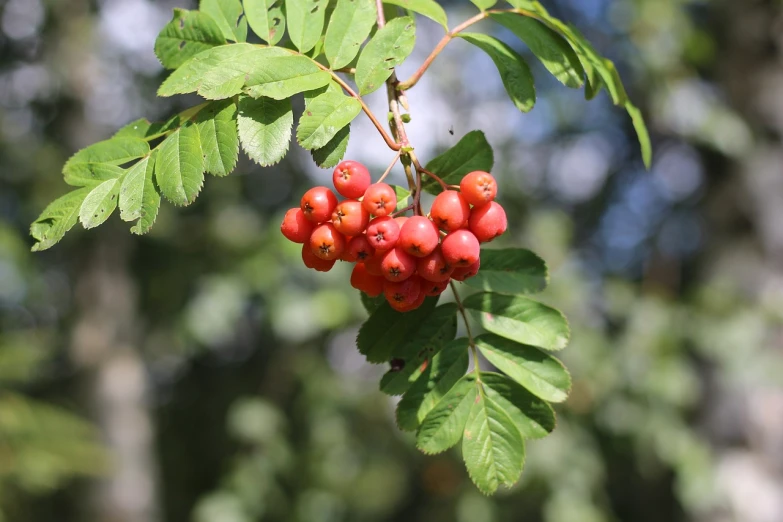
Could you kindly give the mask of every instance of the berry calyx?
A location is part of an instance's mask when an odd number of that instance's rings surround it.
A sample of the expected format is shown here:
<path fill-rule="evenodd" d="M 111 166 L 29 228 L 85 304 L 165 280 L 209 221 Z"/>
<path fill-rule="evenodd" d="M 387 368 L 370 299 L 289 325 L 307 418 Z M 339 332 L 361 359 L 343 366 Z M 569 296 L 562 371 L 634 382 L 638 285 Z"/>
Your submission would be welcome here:
<path fill-rule="evenodd" d="M 346 200 L 339 203 L 334 209 L 331 216 L 332 223 L 337 231 L 347 236 L 356 236 L 363 233 L 367 227 L 369 220 L 369 213 L 364 209 L 362 204 L 356 200 Z"/>
<path fill-rule="evenodd" d="M 365 192 L 362 202 L 365 209 L 371 214 L 377 217 L 387 216 L 395 210 L 397 203 L 397 199 L 395 191 L 390 185 L 383 183 L 377 183 L 369 186 Z"/>
<path fill-rule="evenodd" d="M 439 233 L 436 226 L 428 218 L 421 216 L 413 216 L 405 221 L 400 231 L 400 236 L 398 242 L 398 246 L 402 248 L 409 254 L 416 257 L 424 257 L 433 252 L 438 245 L 439 241 Z"/>
<path fill-rule="evenodd" d="M 384 290 L 385 279 L 382 277 L 370 274 L 367 269 L 364 263 L 357 263 L 354 267 L 351 275 L 350 282 L 351 286 L 363 292 L 371 297 L 376 297 L 382 294 Z"/>
<path fill-rule="evenodd" d="M 467 227 L 470 214 L 470 207 L 468 203 L 459 192 L 452 190 L 447 190 L 440 193 L 435 199 L 431 207 L 430 216 L 434 223 L 440 228 L 446 231 L 452 231 Z"/>
<path fill-rule="evenodd" d="M 507 216 L 502 206 L 493 201 L 488 204 L 481 207 L 476 207 L 472 209 L 469 221 L 469 228 L 480 242 L 488 242 L 501 235 L 507 230 Z"/>
<path fill-rule="evenodd" d="M 400 227 L 395 219 L 387 216 L 375 218 L 370 222 L 365 234 L 370 245 L 377 251 L 386 251 L 396 246 L 400 235 Z"/>
<path fill-rule="evenodd" d="M 444 237 L 441 245 L 444 258 L 454 267 L 468 267 L 477 261 L 480 256 L 480 248 L 479 241 L 473 233 L 465 229 L 461 229 L 450 233 Z"/>
<path fill-rule="evenodd" d="M 464 176 L 460 183 L 460 190 L 464 198 L 467 202 L 475 207 L 480 207 L 494 200 L 497 194 L 498 187 L 495 178 L 489 173 L 482 171 L 474 171 Z"/>
<path fill-rule="evenodd" d="M 337 199 L 333 192 L 326 187 L 319 186 L 308 190 L 303 196 L 300 203 L 300 207 L 303 212 L 305 217 L 310 221 L 317 224 L 322 223 L 330 219 L 333 211 L 337 204 Z"/>
<path fill-rule="evenodd" d="M 448 280 L 441 282 L 434 282 L 423 280 L 422 283 L 422 293 L 428 296 L 437 296 L 443 293 L 449 285 L 449 281 Z"/>
<path fill-rule="evenodd" d="M 301 208 L 292 208 L 286 212 L 281 225 L 281 231 L 287 239 L 295 243 L 303 244 L 308 241 L 314 226 L 305 216 Z"/>
<path fill-rule="evenodd" d="M 330 261 L 338 259 L 345 249 L 345 239 L 343 235 L 337 231 L 332 223 L 323 223 L 314 229 L 309 241 L 310 248 L 314 255 L 323 260 Z"/>
<path fill-rule="evenodd" d="M 321 272 L 329 272 L 335 264 L 336 260 L 327 261 L 320 258 L 315 255 L 309 245 L 310 244 L 305 243 L 302 248 L 302 260 L 306 267 Z"/>
<path fill-rule="evenodd" d="M 367 168 L 363 164 L 349 159 L 338 164 L 333 173 L 333 183 L 338 193 L 346 198 L 357 199 L 361 198 L 371 183 L 371 177 Z"/>
<path fill-rule="evenodd" d="M 471 265 L 467 267 L 460 267 L 455 269 L 452 274 L 452 279 L 459 281 L 463 281 L 476 275 L 480 268 L 480 258 L 476 262 Z"/>
<path fill-rule="evenodd" d="M 381 265 L 382 274 L 387 280 L 398 282 L 407 279 L 413 275 L 416 269 L 416 259 L 401 248 L 397 246 L 383 254 Z"/>
<path fill-rule="evenodd" d="M 385 281 L 384 286 L 384 294 L 391 307 L 398 311 L 408 311 L 419 299 L 421 295 L 421 280 L 417 277 L 412 277 L 404 281 L 400 282 Z"/>
<path fill-rule="evenodd" d="M 428 281 L 437 283 L 448 282 L 454 269 L 446 260 L 439 245 L 432 253 L 425 257 L 417 260 L 417 272 L 419 276 Z"/>

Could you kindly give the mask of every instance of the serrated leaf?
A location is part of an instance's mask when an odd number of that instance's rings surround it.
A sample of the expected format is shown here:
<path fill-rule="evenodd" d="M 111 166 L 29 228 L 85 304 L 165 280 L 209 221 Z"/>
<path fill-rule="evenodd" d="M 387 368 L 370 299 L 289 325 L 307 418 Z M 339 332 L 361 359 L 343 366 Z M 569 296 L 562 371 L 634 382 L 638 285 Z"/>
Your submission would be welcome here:
<path fill-rule="evenodd" d="M 220 29 L 225 39 L 237 42 L 245 42 L 247 38 L 247 20 L 242 16 L 243 12 L 243 8 L 240 0 L 200 0 L 199 10 L 213 18 Z"/>
<path fill-rule="evenodd" d="M 285 7 L 287 19 L 288 34 L 295 47 L 302 53 L 306 53 L 312 49 L 321 37 L 323 31 L 328 0 L 285 0 Z"/>
<path fill-rule="evenodd" d="M 570 334 L 569 326 L 561 313 L 555 309 L 533 300 L 520 296 L 509 296 L 493 293 L 477 293 L 464 299 L 464 305 L 472 314 L 485 330 L 520 343 L 527 344 L 549 350 L 561 350 L 567 345 Z"/>
<path fill-rule="evenodd" d="M 42 251 L 50 248 L 62 239 L 65 234 L 76 224 L 82 203 L 92 189 L 88 187 L 72 191 L 57 199 L 47 206 L 41 214 L 31 226 L 30 233 L 36 241 L 32 248 L 33 251 Z"/>
<path fill-rule="evenodd" d="M 237 129 L 237 108 L 234 100 L 226 100 L 219 102 L 214 102 L 199 112 L 195 121 L 196 126 L 198 129 L 204 163 L 205 172 L 218 176 L 226 176 L 233 171 L 238 160 L 239 150 L 239 141 Z"/>
<path fill-rule="evenodd" d="M 389 361 L 395 348 L 406 341 L 411 332 L 415 331 L 432 312 L 437 302 L 437 298 L 427 298 L 419 309 L 404 313 L 393 310 L 389 304 L 385 302 L 378 307 L 361 327 L 357 337 L 357 347 L 370 363 L 385 363 Z"/>
<path fill-rule="evenodd" d="M 299 121 L 297 132 L 297 140 L 302 147 L 309 150 L 316 149 L 326 146 L 336 135 L 339 131 L 350 123 L 362 110 L 361 103 L 354 98 L 332 92 L 325 92 L 312 100 L 307 106 Z"/>
<path fill-rule="evenodd" d="M 432 159 L 426 166 L 426 170 L 432 172 L 441 178 L 446 184 L 458 184 L 466 174 L 478 170 L 490 172 L 494 164 L 494 157 L 492 149 L 482 131 L 471 131 L 460 139 L 458 143 L 440 155 Z M 440 184 L 428 177 L 422 186 L 423 190 L 436 195 L 442 191 Z"/>
<path fill-rule="evenodd" d="M 484 11 L 491 8 L 492 7 L 497 3 L 497 0 L 471 0 L 472 3 L 477 6 L 480 10 Z"/>
<path fill-rule="evenodd" d="M 529 67 L 523 58 L 506 44 L 495 38 L 488 35 L 477 33 L 459 33 L 459 37 L 478 47 L 488 54 L 497 67 L 503 84 L 514 105 L 522 112 L 528 112 L 534 107 L 536 98 L 534 80 Z"/>
<path fill-rule="evenodd" d="M 397 200 L 396 210 L 399 211 L 409 206 L 409 200 L 411 196 L 411 191 L 400 186 L 393 186 L 396 194 Z"/>
<path fill-rule="evenodd" d="M 321 70 L 313 60 L 304 56 L 289 54 L 277 57 L 271 57 L 258 65 L 245 77 L 246 93 L 255 98 L 267 97 L 279 100 L 285 100 L 298 93 L 318 89 L 330 83 L 331 77 L 330 72 Z"/>
<path fill-rule="evenodd" d="M 383 4 L 388 4 L 395 5 L 414 12 L 429 18 L 439 24 L 448 31 L 448 22 L 446 13 L 440 5 L 435 0 L 383 0 Z"/>
<path fill-rule="evenodd" d="M 324 45 L 325 55 L 332 69 L 339 69 L 349 64 L 358 54 L 362 43 L 367 39 L 376 22 L 376 6 L 374 0 L 337 0 L 336 7 L 331 16 L 325 36 Z"/>
<path fill-rule="evenodd" d="M 120 186 L 120 179 L 110 179 L 94 187 L 84 200 L 80 208 L 79 217 L 80 221 L 85 229 L 90 229 L 98 226 L 106 221 L 116 208 L 118 203 L 118 197 Z"/>
<path fill-rule="evenodd" d="M 270 98 L 261 98 L 255 99 L 243 96 L 240 100 L 238 122 L 239 136 L 243 149 L 251 159 L 263 166 L 270 166 L 282 160 L 288 150 L 291 137 L 293 122 L 293 114 L 290 100 L 274 100 Z"/>
<path fill-rule="evenodd" d="M 147 118 L 141 118 L 126 125 L 114 134 L 113 138 L 131 138 L 144 139 L 147 135 L 153 125 Z"/>
<path fill-rule="evenodd" d="M 131 228 L 131 232 L 140 235 L 146 233 L 155 222 L 160 204 L 160 195 L 155 186 L 153 179 L 155 164 L 157 157 L 157 150 L 148 157 L 143 159 L 133 166 L 126 174 L 120 188 L 119 199 L 120 215 L 122 220 L 129 221 L 138 220 L 136 224 Z"/>
<path fill-rule="evenodd" d="M 142 139 L 134 137 L 115 137 L 94 144 L 83 149 L 74 154 L 66 163 L 62 172 L 67 175 L 84 166 L 84 164 L 98 163 L 112 165 L 121 165 L 142 157 L 148 154 L 150 150 L 148 142 Z"/>
<path fill-rule="evenodd" d="M 175 9 L 172 21 L 167 24 L 159 34 L 155 43 L 155 54 L 166 69 L 176 69 L 196 55 L 206 50 L 227 43 L 217 23 L 207 14 L 197 11 L 191 11 L 183 9 Z"/>
<path fill-rule="evenodd" d="M 529 250 L 512 248 L 513 249 L 481 249 L 481 267 L 477 275 L 464 281 L 470 286 L 486 291 L 510 295 L 536 293 L 544 290 L 548 282 L 548 274 L 545 262 L 538 256 Z"/>
<path fill-rule="evenodd" d="M 383 376 L 380 387 L 381 391 L 390 395 L 400 395 L 406 392 L 414 381 L 418 370 L 441 350 L 445 344 L 454 339 L 457 331 L 457 307 L 453 302 L 437 307 L 419 327 L 407 337 L 406 342 L 400 344 L 392 352 L 392 358 L 404 360 L 404 367 L 398 370 L 391 370 Z"/>
<path fill-rule="evenodd" d="M 462 453 L 470 477 L 483 494 L 493 494 L 500 485 L 511 487 L 521 476 L 525 458 L 524 440 L 510 417 L 497 402 L 485 394 L 479 394 L 471 408 L 464 430 Z"/>
<path fill-rule="evenodd" d="M 417 432 L 417 447 L 427 454 L 435 454 L 443 452 L 457 444 L 461 439 L 473 405 L 478 397 L 478 392 L 474 375 L 470 374 L 462 377 L 430 411 L 423 420 Z"/>
<path fill-rule="evenodd" d="M 482 334 L 475 339 L 476 345 L 488 361 L 535 395 L 545 400 L 553 402 L 562 402 L 566 400 L 571 387 L 571 378 L 564 366 L 560 361 L 536 348 L 507 339 L 494 334 Z"/>
<path fill-rule="evenodd" d="M 583 84 L 584 70 L 574 50 L 559 34 L 537 20 L 517 14 L 509 13 L 492 13 L 490 17 L 510 30 L 525 43 L 547 69 L 563 84 L 572 88 L 580 88 Z"/>
<path fill-rule="evenodd" d="M 68 185 L 80 187 L 88 187 L 92 188 L 101 183 L 108 180 L 117 178 L 123 175 L 124 170 L 118 166 L 100 163 L 79 163 L 71 166 L 64 175 L 64 180 Z"/>
<path fill-rule="evenodd" d="M 626 110 L 631 117 L 633 125 L 637 134 L 641 149 L 642 156 L 645 167 L 649 170 L 651 168 L 652 160 L 652 146 L 647 128 L 644 119 L 640 110 L 629 101 L 625 105 Z"/>
<path fill-rule="evenodd" d="M 482 372 L 481 377 L 484 393 L 504 410 L 518 429 L 523 439 L 540 439 L 546 437 L 555 429 L 556 423 L 555 413 L 550 405 L 544 400 L 534 395 L 507 376 L 492 372 Z"/>
<path fill-rule="evenodd" d="M 245 15 L 252 30 L 264 41 L 271 45 L 277 44 L 283 37 L 285 30 L 285 15 L 282 8 L 283 0 L 244 0 L 244 5 Z"/>
<path fill-rule="evenodd" d="M 163 97 L 198 92 L 202 97 L 212 100 L 226 99 L 241 93 L 247 79 L 255 70 L 265 67 L 270 59 L 283 56 L 291 56 L 290 51 L 275 47 L 262 47 L 242 43 L 214 47 L 195 56 L 172 73 L 163 83 L 157 93 Z"/>
<path fill-rule="evenodd" d="M 396 411 L 397 424 L 403 431 L 415 431 L 427 415 L 446 393 L 464 376 L 469 364 L 469 344 L 467 338 L 460 338 L 447 343 L 440 352 L 434 356 L 425 370 L 405 393 L 398 405 Z"/>
<path fill-rule="evenodd" d="M 199 133 L 197 127 L 191 124 L 186 124 L 166 138 L 159 147 L 159 152 L 155 170 L 156 181 L 163 195 L 174 204 L 182 206 L 188 205 L 195 200 L 203 185 L 204 179 L 204 168 Z"/>
<path fill-rule="evenodd" d="M 346 153 L 350 135 L 350 124 L 343 128 L 324 146 L 320 148 L 312 150 L 311 154 L 316 164 L 321 168 L 328 169 L 336 166 L 342 160 Z"/>
<path fill-rule="evenodd" d="M 383 86 L 385 81 L 391 76 L 394 68 L 402 63 L 411 53 L 415 44 L 415 23 L 411 17 L 401 17 L 391 21 L 381 29 L 377 31 L 364 48 L 359 57 L 354 78 L 361 95 L 370 93 Z"/>

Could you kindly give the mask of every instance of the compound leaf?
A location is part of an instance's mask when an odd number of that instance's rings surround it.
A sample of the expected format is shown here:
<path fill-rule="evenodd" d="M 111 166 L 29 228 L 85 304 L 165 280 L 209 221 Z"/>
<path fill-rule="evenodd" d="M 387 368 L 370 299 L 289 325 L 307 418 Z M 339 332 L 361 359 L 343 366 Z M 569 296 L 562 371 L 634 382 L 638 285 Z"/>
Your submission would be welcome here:
<path fill-rule="evenodd" d="M 342 128 L 325 146 L 312 150 L 311 154 L 316 164 L 320 167 L 326 169 L 334 167 L 342 160 L 347 150 L 350 134 L 350 124 Z"/>
<path fill-rule="evenodd" d="M 335 92 L 327 91 L 310 101 L 300 119 L 297 131 L 297 140 L 302 147 L 309 150 L 325 147 L 337 134 L 340 130 L 348 125 L 362 110 L 361 103 L 356 99 Z"/>
<path fill-rule="evenodd" d="M 285 7 L 287 19 L 288 33 L 292 43 L 302 53 L 306 53 L 315 47 L 322 35 L 324 27 L 326 10 L 330 0 L 285 0 Z"/>
<path fill-rule="evenodd" d="M 100 163 L 79 163 L 74 165 L 65 172 L 64 179 L 68 185 L 80 187 L 93 187 L 105 181 L 123 176 L 124 170 L 116 165 Z"/>
<path fill-rule="evenodd" d="M 426 165 L 426 169 L 434 173 L 448 184 L 458 184 L 465 175 L 473 171 L 479 170 L 490 172 L 494 164 L 494 157 L 492 149 L 482 131 L 471 131 L 459 140 L 457 144 L 440 155 L 434 158 Z M 424 190 L 433 194 L 437 194 L 442 191 L 440 184 L 428 177 L 422 186 Z"/>
<path fill-rule="evenodd" d="M 376 16 L 374 0 L 337 0 L 337 5 L 329 20 L 329 25 L 326 29 L 326 36 L 324 40 L 324 50 L 326 57 L 333 69 L 338 69 L 347 65 L 356 57 L 362 44 L 367 38 L 375 25 Z"/>
<path fill-rule="evenodd" d="M 436 403 L 423 420 L 416 434 L 417 447 L 427 454 L 436 454 L 445 451 L 458 443 L 462 437 L 472 407 L 478 396 L 478 391 L 474 375 L 470 374 L 464 376 Z"/>
<path fill-rule="evenodd" d="M 544 400 L 534 395 L 507 376 L 492 372 L 482 372 L 481 377 L 484 393 L 498 404 L 510 417 L 524 439 L 537 439 L 544 438 L 554 430 L 556 423 L 555 415 L 551 406 Z"/>
<path fill-rule="evenodd" d="M 160 147 L 155 169 L 155 175 L 157 183 L 163 195 L 174 204 L 182 206 L 188 205 L 195 200 L 203 185 L 204 179 L 204 168 L 198 126 L 188 123 L 177 130 L 164 140 Z"/>
<path fill-rule="evenodd" d="M 173 19 L 160 32 L 155 43 L 155 54 L 166 69 L 176 69 L 191 58 L 208 49 L 225 44 L 226 40 L 219 26 L 209 15 L 199 11 L 191 11 L 183 9 L 175 9 Z"/>
<path fill-rule="evenodd" d="M 48 205 L 32 225 L 30 231 L 32 236 L 36 241 L 32 248 L 33 251 L 42 251 L 50 248 L 62 239 L 65 234 L 76 224 L 83 201 L 91 191 L 91 186 L 72 191 L 57 199 Z"/>
<path fill-rule="evenodd" d="M 238 123 L 239 135 L 243 150 L 247 153 L 250 158 L 262 166 L 269 166 L 279 162 L 287 153 L 291 137 L 293 122 L 293 114 L 290 100 L 276 100 L 269 98 L 261 98 L 255 99 L 247 97 L 240 98 Z"/>
<path fill-rule="evenodd" d="M 492 7 L 497 3 L 497 0 L 471 0 L 472 3 L 477 6 L 480 10 L 484 11 L 491 8 Z"/>
<path fill-rule="evenodd" d="M 548 282 L 548 274 L 545 262 L 538 256 L 529 250 L 511 248 L 513 249 L 482 249 L 481 254 L 481 267 L 477 275 L 464 281 L 467 285 L 486 291 L 510 295 L 536 293 L 545 289 Z"/>
<path fill-rule="evenodd" d="M 359 350 L 367 359 L 371 363 L 388 363 L 394 350 L 408 339 L 410 333 L 414 331 L 427 319 L 434 309 L 438 298 L 427 298 L 419 309 L 404 313 L 393 310 L 389 304 L 385 302 L 380 305 L 360 328 L 357 338 L 357 345 Z"/>
<path fill-rule="evenodd" d="M 322 70 L 309 58 L 299 55 L 288 54 L 276 57 L 271 57 L 256 66 L 245 78 L 246 92 L 253 97 L 267 97 L 279 100 L 285 100 L 298 93 L 318 89 L 328 84 L 331 79 L 330 73 Z"/>
<path fill-rule="evenodd" d="M 282 38 L 285 31 L 285 16 L 282 6 L 283 0 L 244 0 L 245 15 L 251 28 L 259 37 L 270 45 L 276 45 Z"/>
<path fill-rule="evenodd" d="M 448 22 L 446 13 L 440 5 L 435 0 L 383 0 L 383 4 L 388 4 L 395 5 L 414 12 L 429 18 L 439 24 L 448 31 Z"/>
<path fill-rule="evenodd" d="M 120 178 L 115 178 L 103 182 L 93 188 L 84 200 L 80 208 L 79 217 L 80 221 L 85 229 L 90 229 L 98 226 L 106 221 L 116 208 L 118 203 L 118 197 L 120 186 Z"/>
<path fill-rule="evenodd" d="M 75 153 L 65 164 L 63 172 L 66 176 L 82 168 L 87 164 L 101 163 L 111 165 L 121 165 L 140 158 L 148 154 L 150 150 L 149 145 L 145 140 L 134 137 L 115 137 L 91 145 Z"/>
<path fill-rule="evenodd" d="M 233 171 L 238 160 L 239 150 L 239 140 L 237 132 L 237 107 L 233 100 L 226 100 L 218 102 L 213 102 L 199 112 L 196 118 L 195 123 L 198 130 L 204 162 L 204 168 L 206 172 L 217 176 L 226 176 Z"/>
<path fill-rule="evenodd" d="M 413 50 L 415 42 L 415 21 L 409 17 L 401 17 L 393 20 L 376 32 L 362 51 L 356 66 L 355 81 L 362 95 L 370 93 L 380 88 L 391 75 L 394 68 L 402 63 Z"/>
<path fill-rule="evenodd" d="M 155 221 L 159 210 L 161 197 L 154 183 L 153 178 L 157 154 L 156 150 L 151 155 L 141 160 L 129 169 L 123 180 L 119 194 L 119 203 L 121 220 L 130 221 L 137 220 L 136 224 L 131 228 L 131 232 L 140 235 L 146 233 L 151 228 Z"/>
<path fill-rule="evenodd" d="M 242 16 L 243 12 L 243 8 L 240 0 L 201 0 L 199 10 L 213 18 L 220 29 L 225 39 L 237 42 L 245 42 L 247 38 L 247 20 Z"/>

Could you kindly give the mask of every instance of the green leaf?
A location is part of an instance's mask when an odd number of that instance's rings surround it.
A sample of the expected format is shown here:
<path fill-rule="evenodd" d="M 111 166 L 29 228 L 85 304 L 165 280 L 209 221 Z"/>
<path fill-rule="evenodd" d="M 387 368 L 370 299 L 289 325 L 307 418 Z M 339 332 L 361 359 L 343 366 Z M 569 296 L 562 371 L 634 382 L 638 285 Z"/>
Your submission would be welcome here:
<path fill-rule="evenodd" d="M 68 185 L 80 187 L 93 187 L 105 181 L 121 177 L 125 171 L 121 168 L 114 165 L 99 163 L 80 163 L 72 165 L 65 173 L 64 180 Z"/>
<path fill-rule="evenodd" d="M 553 402 L 562 402 L 566 400 L 571 387 L 571 378 L 562 363 L 555 358 L 534 347 L 518 343 L 493 334 L 484 334 L 475 339 L 476 344 L 488 361 L 535 395 L 545 400 Z"/>
<path fill-rule="evenodd" d="M 30 231 L 32 236 L 36 241 L 32 248 L 33 251 L 42 251 L 50 248 L 62 239 L 66 232 L 70 230 L 77 222 L 82 203 L 92 189 L 88 187 L 75 190 L 68 193 L 49 204 L 32 225 Z"/>
<path fill-rule="evenodd" d="M 128 137 L 115 137 L 110 139 L 96 143 L 79 151 L 68 160 L 63 168 L 63 172 L 66 176 L 70 173 L 75 173 L 76 170 L 84 168 L 84 164 L 97 163 L 113 165 L 121 165 L 140 158 L 148 154 L 150 150 L 148 143 L 143 139 Z"/>
<path fill-rule="evenodd" d="M 409 206 L 409 200 L 411 196 L 411 191 L 407 189 L 400 186 L 393 186 L 396 194 L 397 200 L 396 210 L 399 211 Z"/>
<path fill-rule="evenodd" d="M 523 112 L 528 112 L 533 108 L 536 98 L 533 76 L 528 65 L 522 57 L 507 45 L 494 37 L 478 33 L 459 33 L 458 36 L 481 49 L 488 54 L 497 67 L 504 85 L 509 96 L 517 108 Z"/>
<path fill-rule="evenodd" d="M 405 343 L 392 350 L 392 358 L 404 360 L 404 367 L 397 371 L 393 369 L 386 373 L 382 378 L 380 388 L 382 392 L 391 395 L 402 395 L 416 379 L 414 376 L 421 367 L 441 350 L 445 344 L 454 339 L 457 331 L 457 307 L 453 302 L 437 307 L 429 316 L 426 321 L 421 324 L 417 330 L 408 336 Z"/>
<path fill-rule="evenodd" d="M 464 300 L 464 306 L 471 311 L 484 329 L 517 342 L 527 344 L 549 350 L 561 350 L 567 345 L 570 333 L 567 322 L 560 312 L 543 304 L 521 296 L 509 296 L 492 293 L 478 293 L 470 296 Z"/>
<path fill-rule="evenodd" d="M 144 139 L 147 135 L 153 125 L 147 118 L 141 118 L 126 125 L 114 134 L 113 138 L 133 138 Z"/>
<path fill-rule="evenodd" d="M 493 494 L 500 485 L 511 487 L 521 476 L 525 458 L 524 441 L 519 430 L 514 424 L 511 418 L 497 402 L 485 394 L 479 394 L 472 406 L 464 430 L 462 453 L 469 475 L 480 491 L 485 494 Z"/>
<path fill-rule="evenodd" d="M 309 150 L 325 147 L 337 134 L 340 130 L 348 125 L 362 110 L 361 103 L 354 98 L 332 92 L 326 92 L 311 100 L 300 119 L 297 131 L 297 139 L 300 145 Z"/>
<path fill-rule="evenodd" d="M 126 221 L 138 220 L 136 225 L 131 228 L 131 232 L 140 235 L 146 233 L 155 222 L 160 204 L 160 195 L 154 184 L 153 178 L 157 154 L 155 150 L 150 156 L 143 159 L 134 165 L 126 174 L 120 188 L 119 196 L 120 218 Z"/>
<path fill-rule="evenodd" d="M 480 10 L 484 11 L 491 8 L 492 7 L 497 3 L 497 0 L 471 0 L 472 3 L 477 6 Z"/>
<path fill-rule="evenodd" d="M 536 293 L 544 290 L 548 283 L 548 274 L 545 262 L 533 252 L 525 249 L 482 249 L 481 254 L 481 267 L 477 275 L 464 281 L 470 286 L 487 291 L 510 295 Z"/>
<path fill-rule="evenodd" d="M 570 45 L 557 33 L 537 20 L 517 14 L 509 13 L 493 13 L 490 17 L 510 30 L 527 45 L 547 69 L 563 84 L 572 88 L 580 88 L 583 84 L 584 70 L 576 54 Z"/>
<path fill-rule="evenodd" d="M 447 392 L 465 375 L 469 364 L 469 344 L 467 338 L 460 338 L 447 343 L 440 352 L 433 357 L 425 370 L 407 391 L 397 406 L 396 417 L 398 426 L 405 431 L 415 431 L 427 415 Z"/>
<path fill-rule="evenodd" d="M 356 57 L 359 52 L 361 44 L 367 39 L 376 22 L 376 6 L 374 0 L 337 0 L 336 7 L 330 18 L 329 24 L 326 32 L 324 44 L 325 55 L 332 69 L 338 69 L 346 66 Z"/>
<path fill-rule="evenodd" d="M 417 447 L 426 454 L 436 454 L 445 451 L 458 443 L 462 437 L 472 406 L 476 401 L 478 393 L 474 375 L 470 374 L 462 377 L 430 411 L 423 420 L 417 432 Z"/>
<path fill-rule="evenodd" d="M 247 97 L 240 98 L 238 123 L 239 135 L 243 150 L 247 153 L 250 158 L 262 166 L 268 166 L 278 163 L 287 153 L 291 137 L 293 122 L 293 114 L 290 100 L 274 100 L 270 98 L 261 98 L 255 99 Z"/>
<path fill-rule="evenodd" d="M 355 81 L 362 95 L 370 93 L 383 86 L 385 81 L 390 77 L 394 68 L 402 63 L 413 50 L 415 42 L 415 23 L 411 17 L 401 17 L 391 21 L 381 29 L 377 31 L 362 51 L 356 66 Z"/>
<path fill-rule="evenodd" d="M 226 40 L 232 40 L 236 42 L 245 42 L 247 38 L 247 20 L 242 16 L 243 12 L 243 8 L 240 0 L 201 0 L 199 10 L 213 18 L 217 24 Z"/>
<path fill-rule="evenodd" d="M 466 174 L 478 170 L 490 172 L 494 164 L 494 157 L 492 149 L 482 131 L 472 131 L 464 136 L 457 144 L 432 160 L 426 165 L 426 169 L 440 177 L 446 184 L 458 184 Z M 428 177 L 421 187 L 426 191 L 436 195 L 442 191 L 440 184 Z"/>
<path fill-rule="evenodd" d="M 193 57 L 201 52 L 226 43 L 225 39 L 216 22 L 207 14 L 197 11 L 190 11 L 182 9 L 175 9 L 173 20 L 165 26 L 158 36 L 155 43 L 155 54 L 166 69 L 176 69 Z"/>
<path fill-rule="evenodd" d="M 334 167 L 342 160 L 346 152 L 350 136 L 350 124 L 340 130 L 326 145 L 320 148 L 312 150 L 311 154 L 316 164 L 320 167 L 326 169 Z"/>
<path fill-rule="evenodd" d="M 328 0 L 285 0 L 285 8 L 287 19 L 288 33 L 291 40 L 295 47 L 302 53 L 306 53 L 314 47 L 320 38 L 322 34 L 324 26 L 326 9 L 328 5 Z"/>
<path fill-rule="evenodd" d="M 433 311 L 437 302 L 437 298 L 427 298 L 419 309 L 404 313 L 393 310 L 389 304 L 385 302 L 378 307 L 361 327 L 357 337 L 357 345 L 360 353 L 364 354 L 369 363 L 388 363 L 395 349 L 402 343 L 408 340 L 408 336 L 417 329 Z"/>
<path fill-rule="evenodd" d="M 85 229 L 90 229 L 98 226 L 106 221 L 116 208 L 118 203 L 118 197 L 120 186 L 120 179 L 110 179 L 94 187 L 84 200 L 80 208 L 79 217 L 80 221 Z"/>
<path fill-rule="evenodd" d="M 534 395 L 507 376 L 491 372 L 481 372 L 481 379 L 485 395 L 494 401 L 508 414 L 514 425 L 518 428 L 523 439 L 537 439 L 544 438 L 554 430 L 556 423 L 555 415 L 551 406 L 545 401 Z"/>
<path fill-rule="evenodd" d="M 285 30 L 285 15 L 282 8 L 283 0 L 244 0 L 245 15 L 252 30 L 264 41 L 271 45 L 277 44 L 283 37 Z"/>
<path fill-rule="evenodd" d="M 635 129 L 640 143 L 643 161 L 645 166 L 648 170 L 651 168 L 652 160 L 652 146 L 647 128 L 643 117 L 640 110 L 629 101 L 625 105 L 626 110 L 631 117 Z"/>
<path fill-rule="evenodd" d="M 185 206 L 193 202 L 202 188 L 204 180 L 204 168 L 198 128 L 191 124 L 187 124 L 168 136 L 159 147 L 159 153 L 155 168 L 155 177 L 162 193 L 168 200 L 177 205 Z"/>
<path fill-rule="evenodd" d="M 322 70 L 310 59 L 304 56 L 288 54 L 283 56 L 269 58 L 255 67 L 245 78 L 246 93 L 255 98 L 266 97 L 282 100 L 288 99 L 292 96 L 302 92 L 321 88 L 329 83 L 331 79 L 330 73 Z"/>
<path fill-rule="evenodd" d="M 414 12 L 429 18 L 439 24 L 448 31 L 448 22 L 446 13 L 440 5 L 435 0 L 383 0 L 383 3 L 395 5 Z"/>
<path fill-rule="evenodd" d="M 225 100 L 218 102 L 213 102 L 199 112 L 195 121 L 198 130 L 204 161 L 204 168 L 208 173 L 218 176 L 226 176 L 232 172 L 237 164 L 239 152 L 239 140 L 237 132 L 237 107 L 233 100 Z"/>
<path fill-rule="evenodd" d="M 277 47 L 260 47 L 249 44 L 241 43 L 215 47 L 199 54 L 181 66 L 166 79 L 158 90 L 158 94 L 162 97 L 198 92 L 202 97 L 213 100 L 226 99 L 241 93 L 247 78 L 255 71 L 268 65 L 270 59 L 283 56 L 291 56 L 291 52 Z"/>
<path fill-rule="evenodd" d="M 371 315 L 384 303 L 386 302 L 385 296 L 381 295 L 376 297 L 371 297 L 363 292 L 360 292 L 360 297 L 362 304 L 367 312 Z"/>

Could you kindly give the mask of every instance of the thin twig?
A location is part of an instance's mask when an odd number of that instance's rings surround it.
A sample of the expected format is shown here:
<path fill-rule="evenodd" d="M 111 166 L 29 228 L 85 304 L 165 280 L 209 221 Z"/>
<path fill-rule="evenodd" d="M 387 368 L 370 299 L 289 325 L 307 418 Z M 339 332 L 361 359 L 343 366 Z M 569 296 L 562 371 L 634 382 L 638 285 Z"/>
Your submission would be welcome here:
<path fill-rule="evenodd" d="M 392 161 L 386 170 L 376 183 L 381 183 L 389 174 L 400 158 L 402 152 L 398 150 L 395 155 Z"/>
<path fill-rule="evenodd" d="M 477 381 L 480 381 L 480 365 L 478 353 L 467 316 L 467 313 L 453 280 L 449 283 L 461 316 L 465 325 L 470 347 L 474 360 L 474 370 L 476 374 Z"/>
<path fill-rule="evenodd" d="M 445 183 L 440 177 L 428 170 L 421 166 L 417 158 L 414 155 L 413 159 L 413 163 L 418 173 L 419 172 L 425 174 L 433 179 L 438 182 L 443 190 L 447 190 L 450 186 Z"/>

